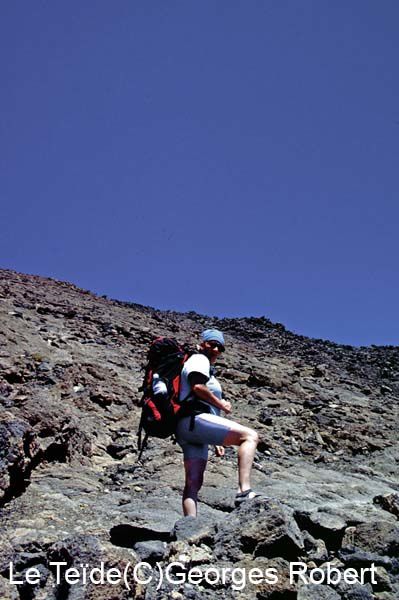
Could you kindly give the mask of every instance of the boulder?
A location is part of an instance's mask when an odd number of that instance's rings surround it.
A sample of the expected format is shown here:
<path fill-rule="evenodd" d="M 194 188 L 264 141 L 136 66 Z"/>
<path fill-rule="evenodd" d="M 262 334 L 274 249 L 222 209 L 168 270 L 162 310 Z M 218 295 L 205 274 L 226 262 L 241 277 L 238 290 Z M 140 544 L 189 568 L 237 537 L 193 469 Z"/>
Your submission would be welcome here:
<path fill-rule="evenodd" d="M 171 534 L 171 539 L 182 540 L 186 540 L 192 543 L 197 544 L 203 542 L 207 543 L 212 540 L 213 542 L 216 532 L 217 520 L 213 520 L 208 517 L 200 516 L 196 518 L 192 517 L 184 517 L 176 521 Z"/>
<path fill-rule="evenodd" d="M 373 498 L 373 502 L 378 505 L 384 510 L 394 515 L 399 519 L 399 494 L 393 493 L 392 494 L 380 495 Z"/>
<path fill-rule="evenodd" d="M 244 503 L 237 509 L 230 514 L 229 518 L 218 524 L 215 539 L 215 556 L 222 558 L 241 559 L 246 554 L 271 558 L 280 556 L 287 559 L 298 556 L 303 550 L 303 541 L 301 533 L 291 513 L 281 503 L 268 499 L 257 498 Z"/>
<path fill-rule="evenodd" d="M 393 523 L 389 521 L 374 521 L 376 522 L 362 523 L 358 524 L 348 541 L 350 543 L 343 545 L 353 545 L 362 550 L 368 552 L 395 557 L 399 555 L 399 524 Z"/>

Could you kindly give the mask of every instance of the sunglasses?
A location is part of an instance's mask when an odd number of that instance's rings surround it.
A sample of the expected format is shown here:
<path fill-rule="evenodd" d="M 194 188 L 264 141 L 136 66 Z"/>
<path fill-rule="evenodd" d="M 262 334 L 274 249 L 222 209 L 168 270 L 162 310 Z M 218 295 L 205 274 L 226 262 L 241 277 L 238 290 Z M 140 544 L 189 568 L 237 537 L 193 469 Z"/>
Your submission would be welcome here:
<path fill-rule="evenodd" d="M 219 352 L 221 353 L 225 351 L 225 349 L 223 345 L 216 341 L 208 341 L 207 343 L 213 348 L 218 348 Z"/>

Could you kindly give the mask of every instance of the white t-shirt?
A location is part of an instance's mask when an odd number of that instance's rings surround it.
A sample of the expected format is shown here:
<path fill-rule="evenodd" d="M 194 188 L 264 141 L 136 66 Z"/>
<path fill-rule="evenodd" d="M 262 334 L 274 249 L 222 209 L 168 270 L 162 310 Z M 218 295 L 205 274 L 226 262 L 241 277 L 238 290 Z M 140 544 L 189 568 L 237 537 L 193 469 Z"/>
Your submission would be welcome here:
<path fill-rule="evenodd" d="M 222 389 L 216 378 L 211 372 L 210 360 L 203 354 L 197 353 L 191 356 L 185 363 L 182 370 L 181 379 L 180 395 L 179 397 L 180 401 L 186 399 L 189 395 L 191 391 L 191 386 L 187 377 L 192 373 L 199 373 L 204 375 L 207 379 L 206 386 L 217 398 L 222 399 Z M 202 399 L 201 402 L 204 402 L 211 407 L 211 414 L 220 415 L 220 409 Z"/>

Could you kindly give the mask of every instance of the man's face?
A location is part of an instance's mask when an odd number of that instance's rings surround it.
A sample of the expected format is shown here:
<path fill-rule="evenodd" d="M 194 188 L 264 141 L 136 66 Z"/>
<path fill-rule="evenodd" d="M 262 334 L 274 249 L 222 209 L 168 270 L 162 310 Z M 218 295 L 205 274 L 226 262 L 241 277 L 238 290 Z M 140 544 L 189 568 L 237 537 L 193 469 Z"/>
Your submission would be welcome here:
<path fill-rule="evenodd" d="M 204 341 L 201 345 L 211 362 L 214 362 L 218 357 L 224 350 L 224 348 L 218 341 L 210 340 L 208 341 Z"/>

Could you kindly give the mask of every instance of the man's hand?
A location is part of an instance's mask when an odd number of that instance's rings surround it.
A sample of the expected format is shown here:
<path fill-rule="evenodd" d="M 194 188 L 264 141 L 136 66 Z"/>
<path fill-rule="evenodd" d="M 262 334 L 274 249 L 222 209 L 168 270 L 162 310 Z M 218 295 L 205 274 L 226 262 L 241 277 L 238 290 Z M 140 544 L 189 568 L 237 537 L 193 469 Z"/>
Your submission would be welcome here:
<path fill-rule="evenodd" d="M 232 409 L 232 406 L 230 402 L 225 400 L 222 400 L 221 403 L 221 409 L 227 414 L 231 413 Z"/>
<path fill-rule="evenodd" d="M 222 446 L 215 446 L 215 452 L 216 456 L 221 457 L 223 457 L 225 454 L 225 448 Z"/>

